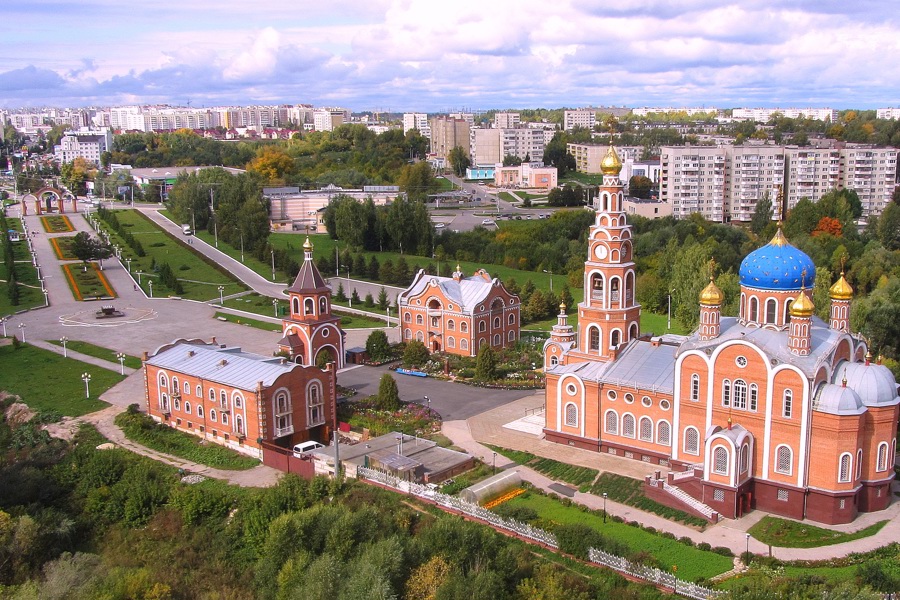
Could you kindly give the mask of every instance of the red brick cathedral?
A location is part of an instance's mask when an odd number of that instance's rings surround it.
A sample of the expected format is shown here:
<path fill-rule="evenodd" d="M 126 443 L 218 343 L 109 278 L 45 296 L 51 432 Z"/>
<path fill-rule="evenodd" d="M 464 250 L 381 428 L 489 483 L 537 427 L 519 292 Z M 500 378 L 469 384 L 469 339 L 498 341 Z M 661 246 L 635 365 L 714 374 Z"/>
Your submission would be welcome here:
<path fill-rule="evenodd" d="M 770 243 L 746 256 L 740 267 L 741 298 L 739 316 L 722 316 L 723 295 L 712 278 L 697 300 L 701 326 L 690 336 L 639 337 L 640 306 L 635 302 L 631 229 L 622 210 L 621 162 L 612 147 L 600 165 L 604 176 L 595 223 L 591 227 L 584 279 L 585 299 L 578 305 L 578 331 L 569 325 L 563 309 L 544 349 L 547 374 L 545 436 L 552 441 L 666 466 L 681 472 L 669 483 L 724 517 L 735 517 L 752 508 L 792 517 L 831 523 L 851 522 L 859 513 L 885 509 L 890 502 L 900 400 L 892 372 L 871 360 L 865 341 L 849 332 L 850 303 L 854 292 L 842 274 L 831 290 L 830 318 L 827 323 L 816 317 L 807 286 L 815 280 L 815 266 L 809 257 L 788 243 L 780 230 Z"/>

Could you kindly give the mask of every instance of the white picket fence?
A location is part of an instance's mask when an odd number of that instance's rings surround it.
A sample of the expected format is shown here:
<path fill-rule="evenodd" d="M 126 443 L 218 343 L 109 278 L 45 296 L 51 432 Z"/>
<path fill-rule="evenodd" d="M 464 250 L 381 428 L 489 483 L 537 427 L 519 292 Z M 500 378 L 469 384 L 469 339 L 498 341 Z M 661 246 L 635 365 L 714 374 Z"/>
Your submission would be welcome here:
<path fill-rule="evenodd" d="M 468 502 L 458 497 L 441 493 L 426 486 L 402 480 L 382 471 L 361 467 L 356 470 L 358 476 L 395 489 L 402 492 L 430 500 L 437 504 L 457 511 L 496 527 L 558 550 L 558 545 L 555 535 L 542 529 L 511 519 L 504 518 L 476 504 Z M 673 574 L 655 568 L 633 563 L 622 557 L 591 548 L 588 555 L 592 562 L 650 583 L 673 589 L 676 593 L 697 600 L 707 600 L 719 597 L 724 593 L 689 582 L 678 580 Z"/>

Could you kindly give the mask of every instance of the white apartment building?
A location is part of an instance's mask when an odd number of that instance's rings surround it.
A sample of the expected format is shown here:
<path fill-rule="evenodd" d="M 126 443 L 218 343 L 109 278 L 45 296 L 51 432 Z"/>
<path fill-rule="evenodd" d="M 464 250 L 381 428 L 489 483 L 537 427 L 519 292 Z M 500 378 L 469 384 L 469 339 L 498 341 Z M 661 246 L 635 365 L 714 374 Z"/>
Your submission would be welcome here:
<path fill-rule="evenodd" d="M 714 221 L 726 221 L 726 151 L 724 147 L 699 146 L 661 147 L 660 200 L 672 205 L 672 214 L 677 218 L 685 218 L 693 213 L 698 212 L 708 219 Z"/>
<path fill-rule="evenodd" d="M 501 113 L 496 113 L 494 120 L 494 127 L 502 129 L 506 128 L 511 129 L 516 128 L 521 126 L 521 120 L 520 113 L 510 112 L 505 112 Z"/>
<path fill-rule="evenodd" d="M 698 114 L 716 114 L 720 111 L 714 107 L 638 107 L 631 110 L 633 115 L 638 116 L 646 116 L 652 114 L 685 113 L 690 116 Z"/>
<path fill-rule="evenodd" d="M 838 117 L 838 111 L 830 108 L 735 108 L 732 112 L 732 118 L 735 120 L 751 120 L 762 123 L 768 122 L 774 113 L 779 113 L 785 117 L 795 119 L 801 117 L 825 121 L 836 122 Z"/>
<path fill-rule="evenodd" d="M 576 127 L 584 127 L 592 130 L 596 123 L 596 111 L 592 108 L 583 108 L 585 109 L 569 110 L 564 111 L 564 130 L 569 131 Z"/>
<path fill-rule="evenodd" d="M 314 111 L 313 116 L 313 123 L 315 131 L 332 131 L 337 127 L 345 123 L 350 123 L 350 117 L 349 111 L 339 108 L 327 108 Z"/>
<path fill-rule="evenodd" d="M 740 146 L 726 146 L 726 167 L 725 171 L 726 195 L 726 213 L 731 220 L 749 221 L 755 212 L 757 200 L 767 197 L 772 200 L 774 211 L 773 219 L 781 218 L 780 207 L 776 201 L 784 184 L 785 168 L 784 148 L 780 147 L 766 146 L 742 145 Z M 714 184 L 718 182 L 717 175 L 713 175 Z"/>
<path fill-rule="evenodd" d="M 470 130 L 470 156 L 474 165 L 491 165 L 502 162 L 506 156 L 514 156 L 524 161 L 542 162 L 545 144 L 543 131 L 538 129 L 522 128 L 476 128 Z"/>
<path fill-rule="evenodd" d="M 788 146 L 784 149 L 786 161 L 786 186 L 784 195 L 787 210 L 791 209 L 803 198 L 807 198 L 817 200 L 827 193 L 839 187 L 841 180 L 840 166 L 841 160 L 841 151 L 837 148 L 822 148 L 818 149 L 805 147 Z"/>
<path fill-rule="evenodd" d="M 403 133 L 405 134 L 412 129 L 417 129 L 422 136 L 430 138 L 430 129 L 428 121 L 428 117 L 426 113 L 404 113 L 402 118 L 403 128 Z"/>
<path fill-rule="evenodd" d="M 99 167 L 102 153 L 109 151 L 112 146 L 112 132 L 108 129 L 104 130 L 94 131 L 85 130 L 66 134 L 61 138 L 60 143 L 54 147 L 55 158 L 62 164 L 74 161 L 77 157 L 81 157 Z"/>
<path fill-rule="evenodd" d="M 840 155 L 841 187 L 855 190 L 860 199 L 864 217 L 874 214 L 880 214 L 891 200 L 896 185 L 898 149 L 894 148 L 881 148 L 857 146 L 842 148 Z"/>
<path fill-rule="evenodd" d="M 876 110 L 876 118 L 889 120 L 892 119 L 900 119 L 900 108 L 880 108 Z"/>

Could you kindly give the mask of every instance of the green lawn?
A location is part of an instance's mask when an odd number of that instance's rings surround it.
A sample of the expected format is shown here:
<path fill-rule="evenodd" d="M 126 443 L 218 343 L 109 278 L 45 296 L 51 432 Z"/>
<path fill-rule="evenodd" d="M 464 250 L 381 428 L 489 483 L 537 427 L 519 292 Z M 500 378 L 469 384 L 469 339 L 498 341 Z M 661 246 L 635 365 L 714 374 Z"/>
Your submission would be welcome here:
<path fill-rule="evenodd" d="M 117 352 L 111 349 L 78 340 L 69 340 L 65 346 L 68 350 L 77 352 L 114 363 L 118 363 Z M 142 362 L 140 358 L 126 354 L 124 365 L 129 368 L 138 369 L 142 367 Z M 48 340 L 51 344 L 62 347 L 62 343 L 58 340 Z"/>
<path fill-rule="evenodd" d="M 125 412 L 118 415 L 115 421 L 123 430 L 127 438 L 151 449 L 215 468 L 231 470 L 246 470 L 258 465 L 259 461 L 218 444 L 204 441 L 198 437 L 157 423 L 147 415 L 137 413 Z"/>
<path fill-rule="evenodd" d="M 44 298 L 37 275 L 37 271 L 31 262 L 31 256 L 25 241 L 12 243 L 16 274 L 19 285 L 19 302 L 15 305 L 11 304 L 8 294 L 6 281 L 10 278 L 4 261 L 0 261 L 0 278 L 3 282 L 0 286 L 0 316 L 10 315 L 16 312 L 44 304 Z M 7 218 L 7 224 L 9 228 L 22 232 L 21 220 L 16 218 Z"/>
<path fill-rule="evenodd" d="M 435 180 L 438 186 L 437 193 L 452 191 L 457 188 L 450 180 L 444 177 L 436 177 Z"/>
<path fill-rule="evenodd" d="M 589 468 L 571 465 L 550 459 L 538 457 L 531 453 L 487 445 L 491 449 L 517 463 L 535 470 L 553 479 L 565 482 L 578 487 L 580 491 L 586 492 L 598 475 L 598 470 Z"/>
<path fill-rule="evenodd" d="M 230 308 L 267 316 L 275 317 L 275 310 L 272 303 L 273 298 L 254 293 L 226 300 L 224 306 Z M 385 321 L 371 318 L 361 315 L 350 314 L 335 310 L 335 314 L 341 317 L 341 327 L 345 329 L 364 328 L 379 328 L 385 326 Z M 288 304 L 286 300 L 279 299 L 278 308 L 278 317 L 281 318 L 288 314 Z M 357 308 L 384 313 L 376 308 L 372 309 L 364 308 L 360 302 Z M 345 305 L 348 303 L 340 303 L 333 300 L 335 306 Z"/>
<path fill-rule="evenodd" d="M 104 297 L 116 297 L 116 294 L 95 263 L 89 263 L 85 266 L 80 264 L 66 264 L 62 265 L 67 282 L 75 298 L 79 300 L 92 300 Z"/>
<path fill-rule="evenodd" d="M 559 185 L 563 185 L 567 183 L 573 183 L 585 185 L 594 185 L 592 186 L 602 185 L 603 179 L 602 174 L 589 174 L 573 171 L 569 171 L 564 177 L 559 180 Z"/>
<path fill-rule="evenodd" d="M 779 547 L 804 548 L 811 548 L 842 543 L 866 537 L 876 534 L 888 521 L 881 521 L 854 533 L 843 533 L 810 525 L 804 522 L 797 522 L 770 516 L 766 516 L 748 530 L 752 536 L 763 543 Z"/>
<path fill-rule="evenodd" d="M 220 312 L 216 312 L 214 315 L 215 318 L 233 323 L 252 327 L 266 331 L 278 332 L 282 331 L 280 323 L 273 323 L 260 320 L 232 314 Z"/>
<path fill-rule="evenodd" d="M 184 292 L 180 296 L 187 299 L 207 301 L 218 297 L 218 286 L 225 285 L 225 296 L 247 289 L 244 285 L 226 271 L 194 252 L 184 240 L 170 235 L 138 211 L 132 210 L 118 210 L 114 213 L 125 230 L 131 233 L 144 249 L 146 256 L 140 257 L 114 232 L 105 227 L 110 234 L 112 242 L 123 248 L 123 258 L 132 258 L 131 271 L 134 275 L 139 269 L 145 273 L 141 280 L 141 287 L 149 294 L 148 278 L 153 278 L 153 296 L 160 297 L 175 295 L 172 291 L 166 288 L 156 275 L 152 267 L 155 261 L 156 268 L 163 263 L 168 263 L 184 288 Z"/>
<path fill-rule="evenodd" d="M 679 578 L 692 581 L 702 578 L 709 578 L 732 569 L 732 558 L 682 544 L 678 541 L 645 531 L 639 528 L 609 519 L 604 524 L 602 516 L 583 511 L 575 506 L 564 506 L 559 500 L 534 493 L 526 493 L 507 502 L 504 506 L 532 508 L 543 522 L 563 524 L 581 524 L 593 528 L 610 537 L 627 545 L 635 552 L 644 551 L 653 555 L 660 564 L 666 566 L 677 565 Z"/>
<path fill-rule="evenodd" d="M 643 492 L 642 486 L 643 482 L 639 480 L 605 471 L 596 481 L 590 491 L 593 495 L 602 496 L 605 492 L 611 500 L 662 516 L 667 519 L 699 527 L 704 527 L 709 523 L 705 520 L 680 510 L 663 505 L 647 497 Z"/>
<path fill-rule="evenodd" d="M 71 359 L 66 359 L 56 353 L 26 344 L 16 350 L 12 345 L 0 347 L 0 389 L 19 395 L 28 406 L 37 411 L 56 411 L 65 416 L 78 416 L 102 409 L 108 405 L 97 398 L 124 378 L 119 373 Z M 90 373 L 90 398 L 85 398 L 85 385 L 82 379 L 82 373 Z"/>

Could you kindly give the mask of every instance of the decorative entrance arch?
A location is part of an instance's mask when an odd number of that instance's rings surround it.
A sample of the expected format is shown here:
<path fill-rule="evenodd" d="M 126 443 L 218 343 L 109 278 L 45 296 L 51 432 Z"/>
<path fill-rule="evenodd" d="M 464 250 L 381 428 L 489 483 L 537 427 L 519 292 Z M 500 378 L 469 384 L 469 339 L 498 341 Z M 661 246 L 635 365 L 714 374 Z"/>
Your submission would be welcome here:
<path fill-rule="evenodd" d="M 56 203 L 56 210 L 61 214 L 65 213 L 64 201 L 65 197 L 64 192 L 56 188 L 50 187 L 44 187 L 33 193 L 28 195 L 23 198 L 23 214 L 27 214 L 27 209 L 24 201 L 29 197 L 34 198 L 34 203 L 36 214 L 41 215 L 45 212 L 54 212 L 53 204 Z M 73 207 L 73 211 L 77 212 L 76 201 L 72 197 Z"/>

